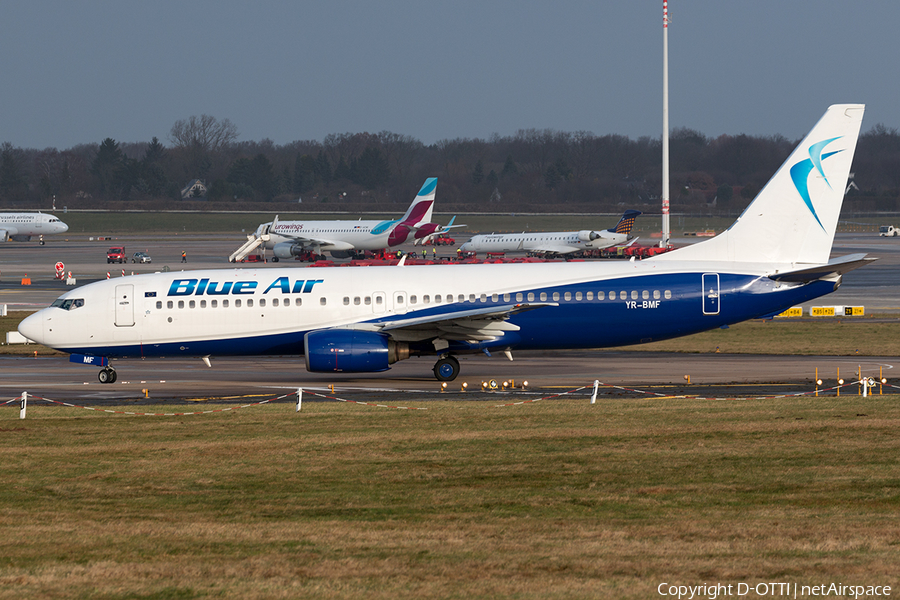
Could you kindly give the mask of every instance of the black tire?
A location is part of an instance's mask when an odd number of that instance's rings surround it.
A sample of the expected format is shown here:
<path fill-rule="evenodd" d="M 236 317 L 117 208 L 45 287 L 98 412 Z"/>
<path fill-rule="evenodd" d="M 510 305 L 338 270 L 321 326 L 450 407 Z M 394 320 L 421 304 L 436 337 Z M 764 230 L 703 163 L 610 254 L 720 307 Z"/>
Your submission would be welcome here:
<path fill-rule="evenodd" d="M 442 358 L 437 361 L 433 368 L 434 375 L 438 381 L 454 381 L 460 372 L 460 366 L 458 361 L 454 356 L 450 355 Z"/>
<path fill-rule="evenodd" d="M 280 259 L 276 256 L 271 259 L 273 263 L 274 262 L 278 262 L 279 260 Z"/>
<path fill-rule="evenodd" d="M 114 375 L 115 371 L 107 368 L 104 368 L 99 371 L 98 376 L 98 380 L 103 384 L 112 383 L 114 380 Z"/>

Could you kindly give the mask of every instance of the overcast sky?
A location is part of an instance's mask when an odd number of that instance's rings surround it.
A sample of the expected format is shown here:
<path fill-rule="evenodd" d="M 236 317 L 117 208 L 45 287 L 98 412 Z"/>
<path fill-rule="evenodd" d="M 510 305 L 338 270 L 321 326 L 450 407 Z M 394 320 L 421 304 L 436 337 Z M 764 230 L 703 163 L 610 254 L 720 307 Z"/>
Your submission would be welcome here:
<path fill-rule="evenodd" d="M 296 140 L 321 140 L 330 133 L 392 131 L 430 144 L 442 139 L 503 137 L 528 128 L 658 137 L 662 127 L 662 0 L 450 1 L 397 0 L 101 1 L 30 0 L 0 3 L 0 51 L 3 57 L 0 141 L 27 148 L 65 148 L 110 137 L 120 142 L 148 141 L 155 135 L 165 143 L 174 121 L 203 113 L 234 122 L 243 141 L 270 139 L 280 145 Z M 898 0 L 843 1 L 839 0 L 670 0 L 670 125 L 695 129 L 707 135 L 734 134 L 803 136 L 831 103 L 866 103 L 865 132 L 877 123 L 900 128 L 900 45 L 896 30 L 900 21 Z"/>

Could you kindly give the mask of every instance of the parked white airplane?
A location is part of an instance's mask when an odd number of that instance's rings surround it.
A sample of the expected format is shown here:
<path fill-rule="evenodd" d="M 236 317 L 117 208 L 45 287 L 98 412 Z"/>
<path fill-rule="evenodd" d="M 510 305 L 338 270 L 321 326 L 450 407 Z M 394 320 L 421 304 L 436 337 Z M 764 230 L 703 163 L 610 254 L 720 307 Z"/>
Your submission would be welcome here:
<path fill-rule="evenodd" d="M 235 262 L 260 245 L 274 251 L 274 261 L 289 259 L 308 251 L 318 254 L 326 250 L 336 257 L 342 258 L 357 250 L 379 250 L 400 245 L 412 234 L 417 239 L 445 232 L 446 228 L 431 222 L 437 178 L 428 178 L 404 215 L 399 220 L 378 220 L 364 221 L 360 220 L 312 221 L 279 221 L 277 216 L 272 222 L 261 224 L 245 245 L 230 257 L 230 262 Z"/>
<path fill-rule="evenodd" d="M 460 246 L 460 250 L 475 252 L 502 252 L 506 253 L 525 252 L 536 254 L 567 254 L 579 251 L 599 249 L 626 243 L 629 238 L 636 217 L 643 213 L 636 210 L 627 210 L 616 226 L 606 230 L 598 231 L 586 230 L 562 232 L 534 232 L 490 234 L 476 235 Z"/>
<path fill-rule="evenodd" d="M 500 351 L 512 358 L 512 350 L 610 347 L 673 338 L 774 313 L 836 290 L 844 274 L 871 261 L 862 254 L 829 259 L 864 109 L 863 105 L 834 105 L 826 113 L 730 229 L 716 237 L 642 261 L 403 266 L 358 268 L 292 268 L 213 270 L 148 274 L 101 281 L 72 290 L 21 322 L 18 332 L 34 341 L 70 353 L 73 362 L 103 366 L 98 378 L 105 383 L 116 379 L 108 358 L 203 357 L 222 355 L 304 354 L 307 369 L 316 372 L 375 372 L 388 370 L 393 362 L 413 356 L 436 357 L 433 372 L 439 380 L 453 380 L 460 370 L 455 354 Z"/>
<path fill-rule="evenodd" d="M 30 241 L 32 236 L 41 236 L 41 245 L 45 244 L 42 236 L 63 233 L 68 230 L 68 226 L 53 215 L 39 212 L 35 213 L 29 212 L 2 212 L 0 216 L 0 241 L 7 241 L 11 240 L 23 242 Z"/>

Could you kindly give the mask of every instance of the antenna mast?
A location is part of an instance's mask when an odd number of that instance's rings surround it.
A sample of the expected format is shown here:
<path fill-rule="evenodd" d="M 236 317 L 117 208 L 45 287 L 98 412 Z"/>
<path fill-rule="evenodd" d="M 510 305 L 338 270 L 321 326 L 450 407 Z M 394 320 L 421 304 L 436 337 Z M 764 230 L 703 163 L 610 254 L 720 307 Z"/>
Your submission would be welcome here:
<path fill-rule="evenodd" d="M 662 232 L 660 247 L 666 247 L 670 239 L 669 196 L 669 131 L 668 98 L 668 30 L 669 19 L 667 4 L 667 0 L 663 0 L 663 121 L 662 154 L 662 190 L 661 194 L 662 204 Z"/>

